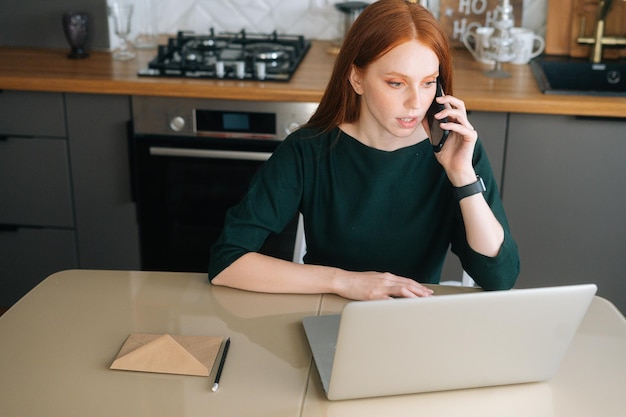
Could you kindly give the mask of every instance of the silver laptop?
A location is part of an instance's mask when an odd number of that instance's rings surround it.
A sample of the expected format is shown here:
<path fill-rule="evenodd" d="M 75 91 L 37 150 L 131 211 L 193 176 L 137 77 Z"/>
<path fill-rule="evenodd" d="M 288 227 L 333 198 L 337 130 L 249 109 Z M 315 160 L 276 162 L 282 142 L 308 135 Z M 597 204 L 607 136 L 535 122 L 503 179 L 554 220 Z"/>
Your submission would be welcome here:
<path fill-rule="evenodd" d="M 383 396 L 522 383 L 547 380 L 555 374 L 597 290 L 594 284 L 503 291 L 466 293 L 415 299 L 399 299 L 383 301 L 352 302 L 346 305 L 341 315 L 328 315 L 303 318 L 303 324 L 322 383 L 328 399 L 335 400 Z"/>

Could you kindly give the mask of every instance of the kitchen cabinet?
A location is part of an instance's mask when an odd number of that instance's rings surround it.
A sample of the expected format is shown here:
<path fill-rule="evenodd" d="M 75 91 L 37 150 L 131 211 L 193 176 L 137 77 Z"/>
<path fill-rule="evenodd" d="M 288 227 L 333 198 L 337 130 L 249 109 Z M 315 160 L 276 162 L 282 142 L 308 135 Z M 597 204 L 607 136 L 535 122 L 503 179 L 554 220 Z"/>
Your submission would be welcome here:
<path fill-rule="evenodd" d="M 131 120 L 130 96 L 119 95 L 66 94 L 67 120 L 73 182 L 73 195 L 76 214 L 76 222 L 78 245 L 80 252 L 80 267 L 87 269 L 112 269 L 135 270 L 140 268 L 139 243 L 135 207 L 131 192 L 131 184 L 129 163 L 128 126 Z"/>
<path fill-rule="evenodd" d="M 3 91 L 0 95 L 0 254 L 0 306 L 10 306 L 47 276 L 59 270 L 76 268 L 91 269 L 118 269 L 131 270 L 140 268 L 138 236 L 134 203 L 132 199 L 128 151 L 128 124 L 131 119 L 130 96 Z"/>
<path fill-rule="evenodd" d="M 47 227 L 19 226 L 10 227 L 5 225 L 0 225 L 0 307 L 9 307 L 22 297 L 50 274 L 58 271 L 78 268 L 78 260 L 75 233 L 72 229 L 51 228 Z"/>
<path fill-rule="evenodd" d="M 66 138 L 65 119 L 63 97 L 61 93 L 24 92 L 5 90 L 0 90 L 0 135 L 5 137 L 11 135 L 50 137 Z"/>
<path fill-rule="evenodd" d="M 507 132 L 507 123 L 508 113 L 484 112 L 470 111 L 468 115 L 470 123 L 477 130 L 480 139 L 486 150 L 499 187 L 501 191 L 504 168 L 504 153 L 506 148 Z M 449 252 L 442 271 L 441 281 L 461 281 L 463 272 L 460 262 L 454 253 Z"/>
<path fill-rule="evenodd" d="M 63 95 L 59 93 L 29 93 L 2 91 L 0 95 L 0 300 L 0 306 L 10 306 L 49 274 L 59 270 L 79 267 L 71 187 L 71 180 L 66 132 Z"/>
<path fill-rule="evenodd" d="M 626 142 L 624 134 L 626 130 L 626 119 L 597 119 L 531 114 L 510 114 L 504 183 L 504 202 L 513 232 L 520 249 L 521 273 L 517 284 L 519 288 L 592 282 L 598 285 L 598 295 L 606 297 L 626 313 L 626 223 L 624 219 L 626 212 Z"/>
<path fill-rule="evenodd" d="M 0 141 L 0 164 L 2 172 L 0 187 L 3 201 L 0 206 L 0 223 L 4 224 L 45 227 L 74 228 L 74 216 L 72 204 L 67 143 L 65 138 L 8 137 Z"/>

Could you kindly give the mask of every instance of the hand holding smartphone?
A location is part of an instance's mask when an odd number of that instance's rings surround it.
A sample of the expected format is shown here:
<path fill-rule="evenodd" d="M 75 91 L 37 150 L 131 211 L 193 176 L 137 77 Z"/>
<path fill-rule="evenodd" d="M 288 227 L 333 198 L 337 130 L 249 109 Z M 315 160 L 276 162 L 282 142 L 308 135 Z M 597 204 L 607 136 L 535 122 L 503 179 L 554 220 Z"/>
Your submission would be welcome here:
<path fill-rule="evenodd" d="M 435 97 L 427 115 L 432 116 L 432 122 L 430 125 L 430 137 L 434 152 L 436 153 L 440 152 L 451 131 L 440 128 L 440 123 L 447 123 L 448 121 L 447 117 L 440 120 L 434 119 L 434 114 L 435 114 L 445 109 L 444 105 L 437 102 L 435 98 L 444 96 L 443 90 L 437 78 L 436 93 Z"/>

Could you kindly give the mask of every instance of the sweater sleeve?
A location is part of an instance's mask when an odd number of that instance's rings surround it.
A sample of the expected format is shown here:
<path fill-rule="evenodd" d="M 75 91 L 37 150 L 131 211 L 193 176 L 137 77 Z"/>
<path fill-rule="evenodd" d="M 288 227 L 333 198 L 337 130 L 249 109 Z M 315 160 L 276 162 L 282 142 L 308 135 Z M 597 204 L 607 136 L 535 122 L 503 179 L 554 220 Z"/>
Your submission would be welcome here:
<path fill-rule="evenodd" d="M 257 252 L 271 233 L 280 233 L 293 218 L 297 214 L 301 197 L 301 177 L 300 161 L 297 150 L 288 138 L 276 149 L 268 161 L 262 166 L 254 177 L 247 193 L 241 202 L 227 211 L 224 228 L 218 240 L 211 249 L 210 260 L 208 274 L 211 280 L 240 257 L 249 252 Z"/>
<path fill-rule="evenodd" d="M 513 288 L 520 271 L 520 263 L 517 245 L 512 236 L 495 177 L 492 170 L 486 153 L 480 141 L 477 144 L 474 156 L 474 166 L 477 173 L 484 181 L 486 188 L 484 196 L 488 204 L 504 230 L 504 240 L 497 256 L 493 257 L 488 257 L 474 251 L 469 245 L 466 238 L 463 222 L 459 207 L 457 211 L 457 222 L 452 239 L 452 252 L 458 256 L 464 269 L 480 287 L 486 290 L 501 290 Z"/>

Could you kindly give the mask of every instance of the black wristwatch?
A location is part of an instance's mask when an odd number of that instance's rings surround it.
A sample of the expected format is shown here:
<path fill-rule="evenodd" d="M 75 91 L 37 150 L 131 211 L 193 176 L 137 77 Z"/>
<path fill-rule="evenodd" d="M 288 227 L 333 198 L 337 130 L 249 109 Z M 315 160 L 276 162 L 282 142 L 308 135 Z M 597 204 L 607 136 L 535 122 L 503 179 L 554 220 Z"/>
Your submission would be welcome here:
<path fill-rule="evenodd" d="M 454 192 L 458 202 L 459 201 L 466 197 L 476 194 L 481 193 L 487 191 L 483 181 L 481 177 L 477 175 L 477 179 L 476 182 L 460 187 L 454 187 Z"/>

